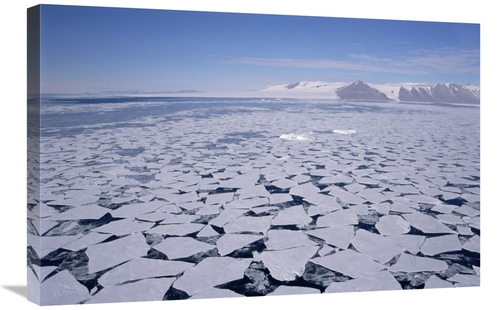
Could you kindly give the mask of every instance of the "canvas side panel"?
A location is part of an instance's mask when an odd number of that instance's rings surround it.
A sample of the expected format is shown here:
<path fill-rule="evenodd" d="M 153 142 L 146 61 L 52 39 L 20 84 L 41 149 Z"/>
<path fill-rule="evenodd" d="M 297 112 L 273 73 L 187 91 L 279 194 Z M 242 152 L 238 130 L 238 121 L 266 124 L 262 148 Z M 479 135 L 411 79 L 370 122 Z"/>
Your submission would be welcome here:
<path fill-rule="evenodd" d="M 37 236 L 40 226 L 40 159 L 40 20 L 40 6 L 36 6 L 27 9 L 27 229 L 28 239 L 33 241 L 27 243 L 27 299 L 37 304 L 40 304 L 40 285 L 35 271 L 40 264 L 40 259 L 36 254 L 34 248 L 42 246 L 39 244 L 29 244 L 38 242 L 33 242 L 39 238 L 30 238 L 29 234 Z"/>

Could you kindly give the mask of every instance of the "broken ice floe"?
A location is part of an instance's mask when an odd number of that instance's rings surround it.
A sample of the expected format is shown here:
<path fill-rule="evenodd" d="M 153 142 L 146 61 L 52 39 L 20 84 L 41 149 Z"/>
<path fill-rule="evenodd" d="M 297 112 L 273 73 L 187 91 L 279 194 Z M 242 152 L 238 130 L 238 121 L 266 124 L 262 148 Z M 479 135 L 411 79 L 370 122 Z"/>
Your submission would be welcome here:
<path fill-rule="evenodd" d="M 315 140 L 315 138 L 309 133 L 298 134 L 292 133 L 288 133 L 290 134 L 284 134 L 280 135 L 280 139 L 282 139 L 292 141 L 302 141 Z"/>
<path fill-rule="evenodd" d="M 356 130 L 349 129 L 347 130 L 343 130 L 337 129 L 339 130 L 333 130 L 333 133 L 335 133 L 347 135 L 356 133 Z"/>
<path fill-rule="evenodd" d="M 459 127 L 456 123 L 471 123 L 473 111 L 433 106 L 423 109 L 417 105 L 398 106 L 397 114 L 384 106 L 384 112 L 360 102 L 356 107 L 318 107 L 312 104 L 292 109 L 250 109 L 246 112 L 233 113 L 229 106 L 201 111 L 184 105 L 179 113 L 168 109 L 167 116 L 154 112 L 157 118 L 135 118 L 133 122 L 80 127 L 76 121 L 71 131 L 56 130 L 44 132 L 41 150 L 41 201 L 28 198 L 28 275 L 32 281 L 41 281 L 45 292 L 59 288 L 51 281 L 62 281 L 75 289 L 75 296 L 61 299 L 69 304 L 152 299 L 199 298 L 399 289 L 474 286 L 479 284 L 480 215 L 479 126 Z M 340 128 L 359 128 L 360 135 L 353 130 L 319 131 L 333 123 Z M 308 132 L 311 127 L 314 134 L 287 134 L 277 137 L 276 132 Z M 219 271 L 227 268 L 229 273 L 220 276 Z M 94 105 L 93 109 L 104 109 L 104 105 Z M 63 109 L 78 109 L 78 104 Z M 112 108 L 125 109 L 127 104 Z M 256 124 L 261 132 L 255 134 Z"/>

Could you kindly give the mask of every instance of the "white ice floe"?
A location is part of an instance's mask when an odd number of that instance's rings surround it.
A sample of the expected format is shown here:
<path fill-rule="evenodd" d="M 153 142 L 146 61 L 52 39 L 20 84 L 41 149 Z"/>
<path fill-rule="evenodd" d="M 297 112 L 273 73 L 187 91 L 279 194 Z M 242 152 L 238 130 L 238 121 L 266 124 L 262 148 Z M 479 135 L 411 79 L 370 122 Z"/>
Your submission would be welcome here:
<path fill-rule="evenodd" d="M 423 244 L 425 240 L 425 236 L 415 235 L 408 235 L 405 234 L 401 235 L 388 235 L 387 237 L 405 249 L 410 253 L 413 254 L 417 254 L 420 250 L 421 245 Z"/>
<path fill-rule="evenodd" d="M 465 250 L 476 253 L 480 253 L 480 237 L 476 235 L 474 235 L 474 236 L 464 243 L 462 248 Z"/>
<path fill-rule="evenodd" d="M 199 231 L 196 235 L 198 237 L 210 237 L 219 235 L 219 233 L 214 230 L 211 225 L 206 225 L 204 228 Z"/>
<path fill-rule="evenodd" d="M 272 204 L 277 204 L 289 202 L 293 201 L 293 196 L 292 198 L 289 194 L 283 193 L 284 194 L 278 193 L 276 193 L 269 196 L 269 203 Z"/>
<path fill-rule="evenodd" d="M 110 209 L 104 208 L 97 205 L 85 205 L 83 206 L 75 207 L 67 210 L 61 213 L 54 215 L 49 218 L 52 220 L 71 220 L 92 219 L 99 219 L 107 213 L 111 211 Z"/>
<path fill-rule="evenodd" d="M 445 225 L 440 221 L 434 217 L 417 212 L 410 214 L 405 214 L 401 215 L 410 223 L 410 225 L 418 229 L 424 233 L 442 233 L 450 234 L 457 233 Z"/>
<path fill-rule="evenodd" d="M 320 227 L 343 226 L 354 225 L 358 224 L 358 216 L 353 210 L 349 209 L 342 209 L 340 210 L 325 214 L 325 215 L 318 217 L 317 222 L 317 226 Z"/>
<path fill-rule="evenodd" d="M 320 292 L 319 290 L 314 288 L 308 287 L 293 286 L 289 286 L 281 285 L 276 290 L 271 293 L 267 294 L 270 296 L 279 295 L 289 295 L 308 294 L 319 294 Z"/>
<path fill-rule="evenodd" d="M 148 213 L 160 209 L 160 208 L 169 204 L 168 202 L 157 200 L 159 201 L 152 201 L 145 203 L 141 203 L 125 205 L 117 209 L 111 211 L 111 215 L 115 218 L 132 218 L 142 214 Z"/>
<path fill-rule="evenodd" d="M 229 202 L 233 200 L 234 196 L 234 193 L 232 192 L 227 192 L 229 193 L 209 194 L 207 197 L 205 203 L 206 205 L 217 204 L 224 204 Z"/>
<path fill-rule="evenodd" d="M 55 275 L 49 278 L 40 284 L 40 305 L 53 305 L 76 304 L 86 300 L 91 297 L 87 288 L 77 281 L 74 276 L 70 274 L 68 270 L 62 270 Z"/>
<path fill-rule="evenodd" d="M 211 250 L 215 248 L 215 245 L 210 244 L 203 242 L 201 242 L 189 237 L 167 237 L 164 241 L 152 247 L 163 253 L 170 259 L 175 259 L 188 257 L 198 253 Z"/>
<path fill-rule="evenodd" d="M 226 224 L 236 219 L 241 216 L 245 213 L 249 211 L 245 209 L 225 209 L 221 211 L 219 215 L 210 221 L 209 224 L 218 227 L 222 227 Z"/>
<path fill-rule="evenodd" d="M 154 227 L 147 231 L 149 233 L 155 233 L 167 235 L 172 236 L 184 236 L 193 233 L 198 232 L 206 226 L 204 224 L 192 223 L 184 223 L 182 224 L 169 224 L 163 225 L 161 224 L 155 227 Z"/>
<path fill-rule="evenodd" d="M 357 230 L 353 239 L 351 242 L 355 249 L 359 252 L 366 255 L 379 262 L 383 264 L 388 262 L 397 255 L 403 253 L 404 249 L 391 240 L 383 236 L 369 232 L 363 229 Z"/>
<path fill-rule="evenodd" d="M 43 282 L 48 275 L 58 268 L 57 266 L 40 266 L 33 264 L 32 263 L 33 272 L 34 270 L 36 276 L 38 279 L 38 281 L 37 282 Z M 36 284 L 32 284 L 39 286 L 39 284 L 37 283 Z"/>
<path fill-rule="evenodd" d="M 312 246 L 317 244 L 308 238 L 302 231 L 282 230 L 269 230 L 267 235 L 269 239 L 265 243 L 267 250 L 272 251 L 281 250 L 298 247 L 307 246 Z"/>
<path fill-rule="evenodd" d="M 272 277 L 280 281 L 292 281 L 301 276 L 305 270 L 305 266 L 308 260 L 314 255 L 315 255 L 319 247 L 315 245 L 313 246 L 305 246 L 281 250 L 275 251 L 264 251 L 258 256 L 270 272 Z"/>
<path fill-rule="evenodd" d="M 333 246 L 343 249 L 347 249 L 354 237 L 354 227 L 351 225 L 347 226 L 337 226 L 325 228 L 321 228 L 307 231 L 307 234 L 321 239 L 327 243 Z"/>
<path fill-rule="evenodd" d="M 304 184 L 298 185 L 290 188 L 289 193 L 291 195 L 299 196 L 302 197 L 306 197 L 313 194 L 321 192 L 320 191 L 320 189 L 310 183 L 306 183 Z"/>
<path fill-rule="evenodd" d="M 471 217 L 475 217 L 479 215 L 480 215 L 480 211 L 466 205 L 462 205 L 462 206 L 455 209 L 453 211 L 457 213 Z"/>
<path fill-rule="evenodd" d="M 414 272 L 433 271 L 442 271 L 448 269 L 448 264 L 444 261 L 431 258 L 423 257 L 416 256 L 403 253 L 395 264 L 390 267 L 388 271 Z"/>
<path fill-rule="evenodd" d="M 426 280 L 424 288 L 426 289 L 433 288 L 452 288 L 454 287 L 453 284 L 445 280 L 439 278 L 435 275 L 432 275 Z"/>
<path fill-rule="evenodd" d="M 112 236 L 112 234 L 104 233 L 90 232 L 78 239 L 66 245 L 62 246 L 62 248 L 67 249 L 73 251 L 77 251 L 99 243 L 103 241 Z"/>
<path fill-rule="evenodd" d="M 477 275 L 457 274 L 455 274 L 455 275 L 447 279 L 449 281 L 456 284 L 454 285 L 457 286 L 462 286 L 466 287 L 471 286 L 480 286 L 480 277 Z"/>
<path fill-rule="evenodd" d="M 364 189 L 357 193 L 357 196 L 359 196 L 363 198 L 372 203 L 380 203 L 389 199 L 387 196 L 383 195 L 380 191 L 373 189 Z"/>
<path fill-rule="evenodd" d="M 284 179 L 280 179 L 273 182 L 270 184 L 281 189 L 287 189 L 296 186 L 298 186 L 298 182 L 294 180 L 286 179 L 282 178 Z"/>
<path fill-rule="evenodd" d="M 338 198 L 346 203 L 351 204 L 362 204 L 366 202 L 366 200 L 365 199 L 351 193 L 336 186 L 332 186 L 325 188 L 323 191 L 334 197 Z"/>
<path fill-rule="evenodd" d="M 221 256 L 224 256 L 231 253 L 236 250 L 243 248 L 243 247 L 265 237 L 263 235 L 243 234 L 225 234 L 220 238 L 218 239 L 216 243 L 218 251 Z"/>
<path fill-rule="evenodd" d="M 349 130 L 344 130 L 336 129 L 338 130 L 334 130 L 331 132 L 335 133 L 347 135 L 356 133 L 356 130 L 348 129 Z"/>
<path fill-rule="evenodd" d="M 381 271 L 376 273 L 367 275 L 351 280 L 347 281 L 347 283 L 353 286 L 360 291 L 371 291 L 394 290 L 402 290 L 401 284 L 394 278 L 390 272 L 386 271 Z"/>
<path fill-rule="evenodd" d="M 422 195 L 405 195 L 405 198 L 409 199 L 411 201 L 419 203 L 430 204 L 438 205 L 443 203 L 440 200 L 430 196 Z"/>
<path fill-rule="evenodd" d="M 246 216 L 242 216 L 226 224 L 223 228 L 226 233 L 238 233 L 249 232 L 260 233 L 265 234 L 269 228 L 271 224 L 271 220 L 272 220 L 274 216 L 264 216 L 258 217 Z"/>
<path fill-rule="evenodd" d="M 398 215 L 388 215 L 381 217 L 375 226 L 381 235 L 399 235 L 408 233 L 410 230 L 410 225 L 405 219 Z"/>
<path fill-rule="evenodd" d="M 222 298 L 241 297 L 245 297 L 228 289 L 208 288 L 210 289 L 205 290 L 190 297 L 189 299 L 198 299 L 217 298 Z"/>
<path fill-rule="evenodd" d="M 146 279 L 131 283 L 115 286 L 105 287 L 89 300 L 86 304 L 118 302 L 152 301 L 161 301 L 175 279 L 176 278 L 160 278 L 156 279 Z"/>
<path fill-rule="evenodd" d="M 280 139 L 291 141 L 304 141 L 315 140 L 311 133 L 295 134 L 297 133 L 290 133 L 288 134 L 284 134 L 280 135 Z"/>
<path fill-rule="evenodd" d="M 238 259 L 227 257 L 207 257 L 195 266 L 187 269 L 182 276 L 175 281 L 173 285 L 174 288 L 184 291 L 191 296 L 212 288 L 217 285 L 223 284 L 232 281 L 242 279 L 245 271 L 249 266 L 253 259 Z"/>
<path fill-rule="evenodd" d="M 122 220 L 113 221 L 107 224 L 92 229 L 93 232 L 107 233 L 116 235 L 117 236 L 121 236 L 126 235 L 137 232 L 141 232 L 149 230 L 154 224 L 153 222 L 138 221 L 134 219 L 120 219 Z"/>
<path fill-rule="evenodd" d="M 41 236 L 43 237 L 38 236 L 28 233 L 27 236 L 27 244 L 32 247 L 35 251 L 39 258 L 43 258 L 44 257 L 51 252 L 75 241 L 82 237 L 82 234 L 71 236 Z"/>
<path fill-rule="evenodd" d="M 88 247 L 85 253 L 89 257 L 88 268 L 90 274 L 115 266 L 131 259 L 147 255 L 150 247 L 141 233 L 135 233 L 128 236 L 108 242 L 94 245 Z"/>
<path fill-rule="evenodd" d="M 448 235 L 433 237 L 427 237 L 423 245 L 421 246 L 420 251 L 423 254 L 429 256 L 433 256 L 437 254 L 453 251 L 460 251 L 462 247 L 462 244 L 458 238 L 458 236 L 454 234 L 455 235 Z"/>
<path fill-rule="evenodd" d="M 365 255 L 353 250 L 347 249 L 348 250 L 343 250 L 331 255 L 315 258 L 311 260 L 314 263 L 322 266 L 326 268 L 343 274 L 353 278 L 357 278 L 366 275 L 375 273 L 386 268 L 386 266 L 374 261 Z"/>
<path fill-rule="evenodd" d="M 160 277 L 175 276 L 181 273 L 194 264 L 178 261 L 172 261 L 144 258 L 135 258 L 103 274 L 98 280 L 99 284 L 105 287 L 112 286 L 125 282 L 145 279 L 150 278 Z"/>
<path fill-rule="evenodd" d="M 358 292 L 360 291 L 353 286 L 348 283 L 348 281 L 344 282 L 333 282 L 325 289 L 325 293 L 339 293 L 354 292 Z"/>
<path fill-rule="evenodd" d="M 351 177 L 341 174 L 336 174 L 336 175 L 324 177 L 317 183 L 322 184 L 339 184 L 343 183 L 348 184 L 354 181 L 353 180 Z"/>
<path fill-rule="evenodd" d="M 313 219 L 307 215 L 302 205 L 294 206 L 280 211 L 271 221 L 271 225 L 292 225 L 303 226 L 309 224 Z"/>

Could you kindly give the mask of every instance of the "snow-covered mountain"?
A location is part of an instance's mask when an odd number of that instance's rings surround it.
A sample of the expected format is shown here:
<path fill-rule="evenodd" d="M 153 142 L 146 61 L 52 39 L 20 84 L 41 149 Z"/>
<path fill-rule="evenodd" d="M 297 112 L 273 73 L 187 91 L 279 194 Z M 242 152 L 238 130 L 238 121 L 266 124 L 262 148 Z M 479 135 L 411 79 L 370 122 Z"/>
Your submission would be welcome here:
<path fill-rule="evenodd" d="M 428 102 L 480 104 L 480 87 L 471 84 L 463 85 L 451 83 L 425 84 L 412 83 L 390 84 L 371 84 L 358 81 L 351 83 L 335 83 L 303 81 L 290 84 L 284 84 L 267 87 L 261 90 L 255 91 L 255 95 L 270 96 L 288 98 L 321 98 L 330 99 L 363 100 L 398 101 L 407 102 Z"/>

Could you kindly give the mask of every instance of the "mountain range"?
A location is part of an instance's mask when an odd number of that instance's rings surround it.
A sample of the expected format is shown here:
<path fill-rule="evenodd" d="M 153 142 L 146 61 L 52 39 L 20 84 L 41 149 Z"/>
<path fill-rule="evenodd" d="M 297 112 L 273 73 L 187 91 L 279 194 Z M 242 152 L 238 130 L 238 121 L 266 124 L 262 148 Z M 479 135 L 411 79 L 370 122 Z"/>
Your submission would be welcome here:
<path fill-rule="evenodd" d="M 335 83 L 303 81 L 289 84 L 270 86 L 260 90 L 254 91 L 256 96 L 271 96 L 287 98 L 314 98 L 331 99 L 354 100 L 399 101 L 404 102 L 448 103 L 476 104 L 480 104 L 480 90 L 479 86 L 469 84 L 463 85 L 452 83 L 424 84 L 414 83 L 386 84 L 377 84 L 365 83 L 359 80 L 352 83 Z"/>

